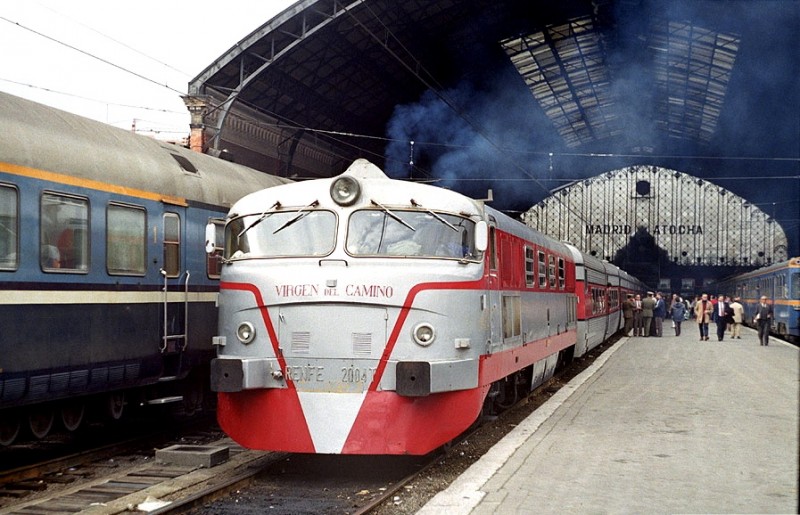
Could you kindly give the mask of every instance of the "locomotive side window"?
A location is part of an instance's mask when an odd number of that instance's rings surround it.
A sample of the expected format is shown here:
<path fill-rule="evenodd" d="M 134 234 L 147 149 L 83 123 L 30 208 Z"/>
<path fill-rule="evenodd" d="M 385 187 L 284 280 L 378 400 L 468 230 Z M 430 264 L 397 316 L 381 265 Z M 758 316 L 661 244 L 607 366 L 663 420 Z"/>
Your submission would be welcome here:
<path fill-rule="evenodd" d="M 491 270 L 497 270 L 497 256 L 496 233 L 496 229 L 494 226 L 490 226 L 489 233 L 488 247 L 489 257 L 489 264 Z"/>
<path fill-rule="evenodd" d="M 213 279 L 219 279 L 221 274 L 222 258 L 223 253 L 224 231 L 225 228 L 223 220 L 214 219 L 208 222 L 214 225 L 216 235 L 214 240 L 215 242 L 214 250 L 207 254 L 207 277 Z"/>
<path fill-rule="evenodd" d="M 230 221 L 226 227 L 224 241 L 226 258 L 231 259 L 285 257 L 293 256 L 302 257 L 315 257 L 328 255 L 333 251 L 336 237 L 336 215 L 329 211 L 302 209 L 291 211 L 275 211 L 243 216 Z"/>
<path fill-rule="evenodd" d="M 395 210 L 390 213 L 382 210 L 363 210 L 353 213 L 350 217 L 346 247 L 348 254 L 365 256 L 436 257 L 434 258 L 476 259 L 479 253 L 475 248 L 475 223 L 467 218 L 443 213 L 432 214 L 428 212 Z"/>
<path fill-rule="evenodd" d="M 531 287 L 535 286 L 535 253 L 533 249 L 525 245 L 525 274 L 526 286 Z"/>
<path fill-rule="evenodd" d="M 547 270 L 545 253 L 539 250 L 538 255 L 538 266 L 539 288 L 545 288 L 547 285 L 546 270 Z"/>
<path fill-rule="evenodd" d="M 790 298 L 796 300 L 800 300 L 800 271 L 792 271 L 790 268 Z"/>
<path fill-rule="evenodd" d="M 88 199 L 52 193 L 43 193 L 41 200 L 40 263 L 43 270 L 51 272 L 60 271 L 84 273 L 88 272 L 89 264 L 89 240 Z"/>
<path fill-rule="evenodd" d="M 109 275 L 131 275 L 142 276 L 146 274 L 146 212 L 144 208 L 111 203 L 107 207 L 107 261 L 106 265 Z"/>
<path fill-rule="evenodd" d="M 0 270 L 16 270 L 19 262 L 18 251 L 19 216 L 18 213 L 18 193 L 17 189 L 10 186 L 0 185 Z"/>
<path fill-rule="evenodd" d="M 163 267 L 168 277 L 177 277 L 180 273 L 180 250 L 181 238 L 180 219 L 178 215 L 174 213 L 165 213 L 163 218 L 164 250 L 164 256 Z"/>

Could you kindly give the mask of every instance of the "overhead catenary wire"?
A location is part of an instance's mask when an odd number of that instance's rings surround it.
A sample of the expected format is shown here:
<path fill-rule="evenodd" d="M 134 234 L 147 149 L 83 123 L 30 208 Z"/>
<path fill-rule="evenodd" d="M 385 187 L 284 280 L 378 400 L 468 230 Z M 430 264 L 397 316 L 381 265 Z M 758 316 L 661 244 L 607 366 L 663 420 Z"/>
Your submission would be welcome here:
<path fill-rule="evenodd" d="M 112 67 L 146 81 L 170 90 L 181 95 L 185 93 L 170 86 L 150 78 L 145 75 L 130 69 L 99 56 L 36 30 L 32 28 L 4 17 L 0 15 L 0 20 L 4 21 L 60 45 L 80 53 L 90 58 L 94 59 Z"/>

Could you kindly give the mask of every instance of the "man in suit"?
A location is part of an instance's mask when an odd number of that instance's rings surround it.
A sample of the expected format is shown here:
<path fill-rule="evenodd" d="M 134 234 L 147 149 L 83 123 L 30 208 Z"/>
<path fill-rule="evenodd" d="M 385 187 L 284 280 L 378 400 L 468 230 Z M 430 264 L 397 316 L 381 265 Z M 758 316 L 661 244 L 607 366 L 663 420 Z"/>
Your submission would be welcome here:
<path fill-rule="evenodd" d="M 717 331 L 718 341 L 723 341 L 729 318 L 731 317 L 733 313 L 728 302 L 725 302 L 725 295 L 719 295 L 712 315 L 712 320 L 716 323 Z"/>
<path fill-rule="evenodd" d="M 769 333 L 772 322 L 774 316 L 773 307 L 767 300 L 767 296 L 761 296 L 760 301 L 756 308 L 754 319 L 757 322 L 760 345 L 764 346 L 768 346 L 769 337 Z"/>
<path fill-rule="evenodd" d="M 630 336 L 630 333 L 633 327 L 634 307 L 633 294 L 627 294 L 626 299 L 623 303 L 622 307 L 624 322 L 624 332 L 625 336 Z"/>
<path fill-rule="evenodd" d="M 654 310 L 656 303 L 653 292 L 647 291 L 647 297 L 641 301 L 642 311 L 643 337 L 649 337 L 651 333 L 651 327 L 653 319 Z"/>

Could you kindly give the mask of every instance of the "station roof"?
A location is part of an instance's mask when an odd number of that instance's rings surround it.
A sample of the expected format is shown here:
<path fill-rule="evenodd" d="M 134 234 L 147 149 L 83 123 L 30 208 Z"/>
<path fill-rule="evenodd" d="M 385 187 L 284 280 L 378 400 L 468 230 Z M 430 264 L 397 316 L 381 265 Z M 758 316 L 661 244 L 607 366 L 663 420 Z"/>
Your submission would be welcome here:
<path fill-rule="evenodd" d="M 757 166 L 766 176 L 797 172 L 800 126 L 800 32 L 800 3 L 775 0 L 592 0 L 304 0 L 298 2 L 237 43 L 190 82 L 189 93 L 232 99 L 290 126 L 327 138 L 346 157 L 367 157 L 390 171 L 412 166 L 411 176 L 443 177 L 442 162 L 457 168 L 461 179 L 468 179 L 467 162 L 485 162 L 473 153 L 462 159 L 444 159 L 452 154 L 444 147 L 482 147 L 499 160 L 515 156 L 511 175 L 534 180 L 536 189 L 525 202 L 528 207 L 559 185 L 559 180 L 571 180 L 646 160 L 702 176 L 732 176 Z M 732 190 L 753 184 L 723 184 Z"/>

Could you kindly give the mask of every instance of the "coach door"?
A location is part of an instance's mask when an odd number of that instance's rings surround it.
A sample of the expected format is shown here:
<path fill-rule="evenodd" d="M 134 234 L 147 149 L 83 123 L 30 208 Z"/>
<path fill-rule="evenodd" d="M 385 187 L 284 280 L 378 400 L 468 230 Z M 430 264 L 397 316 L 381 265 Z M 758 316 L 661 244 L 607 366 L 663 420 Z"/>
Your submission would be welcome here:
<path fill-rule="evenodd" d="M 183 250 L 183 244 L 185 216 L 185 209 L 172 209 L 164 213 L 162 223 L 162 235 L 163 257 L 160 272 L 163 281 L 160 349 L 164 359 L 165 368 L 164 372 L 166 376 L 179 376 L 181 363 L 180 356 L 187 346 L 188 296 L 188 291 L 191 274 L 185 268 L 186 259 Z"/>

